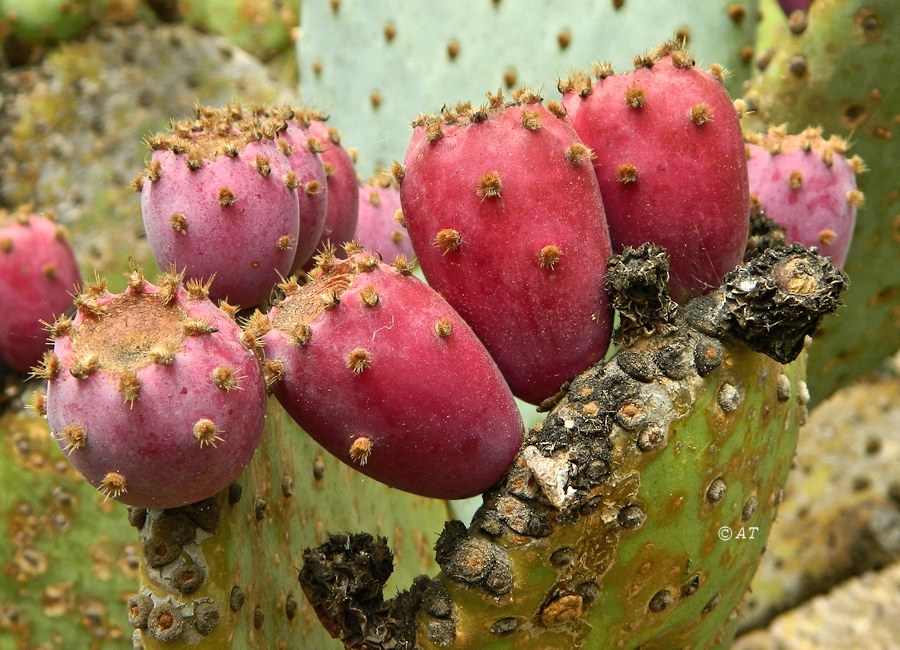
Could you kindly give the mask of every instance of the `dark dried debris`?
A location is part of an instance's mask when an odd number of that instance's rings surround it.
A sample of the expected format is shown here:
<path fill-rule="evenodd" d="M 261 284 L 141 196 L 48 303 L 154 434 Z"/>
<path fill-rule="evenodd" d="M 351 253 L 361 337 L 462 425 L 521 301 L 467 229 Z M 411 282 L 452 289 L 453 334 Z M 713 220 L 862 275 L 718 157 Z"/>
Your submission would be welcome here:
<path fill-rule="evenodd" d="M 629 342 L 672 324 L 677 313 L 677 305 L 668 295 L 669 267 L 668 256 L 663 248 L 645 242 L 638 249 L 627 247 L 619 254 L 612 256 L 608 262 L 605 283 L 610 295 L 612 307 L 620 313 L 621 324 L 615 338 L 621 347 L 628 347 Z"/>
<path fill-rule="evenodd" d="M 424 593 L 429 583 L 427 578 L 417 579 L 412 589 L 388 601 L 383 600 L 383 588 L 393 569 L 393 556 L 384 537 L 375 538 L 367 533 L 355 534 L 342 533 L 330 535 L 327 541 L 317 547 L 306 549 L 303 554 L 303 565 L 299 573 L 300 585 L 322 624 L 333 637 L 341 640 L 347 648 L 357 648 L 369 650 L 410 650 L 415 646 L 415 615 L 422 606 Z"/>
<path fill-rule="evenodd" d="M 693 300 L 684 312 L 689 324 L 704 333 L 720 338 L 726 337 L 740 341 L 755 351 L 765 354 L 782 364 L 792 362 L 802 351 L 806 337 L 814 333 L 825 316 L 836 311 L 840 304 L 840 294 L 849 284 L 846 274 L 831 263 L 830 259 L 820 256 L 815 248 L 807 249 L 798 243 L 785 247 L 770 248 L 727 275 L 720 290 Z"/>
<path fill-rule="evenodd" d="M 744 256 L 744 262 L 748 262 L 767 249 L 784 246 L 786 242 L 786 232 L 785 228 L 768 217 L 764 211 L 755 207 L 751 209 L 749 217 L 750 223 L 748 241 Z"/>
<path fill-rule="evenodd" d="M 435 560 L 449 579 L 483 589 L 492 595 L 499 596 L 510 592 L 513 587 L 512 571 L 507 551 L 484 537 L 469 534 L 464 524 L 457 520 L 446 522 L 444 529 L 435 544 Z"/>

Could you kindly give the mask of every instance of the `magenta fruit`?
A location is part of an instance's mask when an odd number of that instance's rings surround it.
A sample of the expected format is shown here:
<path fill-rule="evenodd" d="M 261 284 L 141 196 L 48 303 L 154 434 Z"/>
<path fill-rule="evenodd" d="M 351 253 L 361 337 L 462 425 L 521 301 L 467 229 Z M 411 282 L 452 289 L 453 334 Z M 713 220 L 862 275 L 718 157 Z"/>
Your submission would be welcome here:
<path fill-rule="evenodd" d="M 309 109 L 265 106 L 255 106 L 248 110 L 236 105 L 232 110 L 241 111 L 244 120 L 252 116 L 284 121 L 284 128 L 278 131 L 277 141 L 283 153 L 287 155 L 298 182 L 297 190 L 300 222 L 296 254 L 291 269 L 292 273 L 301 269 L 311 258 L 320 242 L 325 224 L 328 204 L 328 179 L 321 155 L 325 149 L 320 139 L 310 134 Z"/>
<path fill-rule="evenodd" d="M 404 255 L 411 259 L 414 255 L 412 245 L 405 227 L 405 221 L 401 208 L 399 191 L 395 185 L 374 178 L 359 186 L 359 217 L 357 227 L 356 240 L 366 249 L 379 254 L 383 260 L 392 260 L 398 255 Z"/>
<path fill-rule="evenodd" d="M 135 179 L 134 185 L 141 193 L 141 207 L 149 244 L 160 266 L 184 268 L 189 279 L 216 277 L 211 296 L 246 308 L 264 301 L 280 277 L 289 273 L 295 260 L 300 232 L 300 217 L 297 191 L 301 181 L 275 137 L 286 127 L 284 118 L 245 114 L 238 105 L 221 109 L 199 107 L 197 120 L 173 122 L 170 133 L 151 136 L 147 141 L 152 153 L 145 172 Z"/>
<path fill-rule="evenodd" d="M 62 228 L 49 217 L 36 214 L 28 206 L 11 213 L 0 210 L 0 324 L 0 363 L 23 373 L 28 372 L 40 359 L 50 344 L 42 322 L 51 322 L 71 307 L 72 295 L 80 281 L 80 274 L 73 254 Z"/>
<path fill-rule="evenodd" d="M 500 96 L 489 96 L 489 105 L 474 109 L 468 104 L 417 120 L 403 166 L 395 165 L 408 232 L 425 277 L 467 321 L 491 353 L 517 397 L 536 404 L 558 392 L 563 384 L 604 356 L 610 340 L 611 312 L 603 283 L 610 245 L 600 193 L 591 164 L 592 151 L 577 137 L 558 102 L 543 106 L 540 98 L 526 91 L 517 94 L 510 104 Z"/>
<path fill-rule="evenodd" d="M 563 100 L 578 134 L 595 153 L 593 161 L 605 207 L 610 234 L 615 252 L 649 242 L 665 248 L 670 258 L 670 294 L 678 303 L 719 286 L 723 276 L 741 262 L 749 231 L 747 170 L 738 115 L 719 77 L 724 73 L 718 66 L 710 73 L 696 68 L 689 54 L 674 44 L 667 44 L 648 55 L 635 58 L 636 70 L 616 76 L 609 65 L 597 65 L 593 79 L 582 74 L 560 82 Z"/>
<path fill-rule="evenodd" d="M 341 143 L 339 130 L 327 125 L 325 116 L 309 109 L 303 113 L 298 113 L 298 118 L 308 125 L 309 134 L 321 143 L 321 156 L 327 179 L 328 201 L 324 227 L 315 250 L 322 250 L 326 243 L 331 243 L 341 256 L 343 244 L 354 240 L 358 219 L 358 180 L 352 155 Z M 315 264 L 310 260 L 305 267 L 310 268 Z"/>
<path fill-rule="evenodd" d="M 297 175 L 299 181 L 298 192 L 300 223 L 297 251 L 290 272 L 298 271 L 311 259 L 322 236 L 326 221 L 329 196 L 327 182 L 327 176 L 321 155 L 323 150 L 320 141 L 309 133 L 308 129 L 291 111 L 286 121 L 287 126 L 279 135 L 279 139 L 290 144 L 290 149 L 285 151 L 288 155 L 293 170 Z"/>
<path fill-rule="evenodd" d="M 809 128 L 796 135 L 787 134 L 781 128 L 773 128 L 763 135 L 747 135 L 747 156 L 751 201 L 772 220 L 785 227 L 787 244 L 798 242 L 807 247 L 816 247 L 823 256 L 831 257 L 834 264 L 842 269 L 851 244 L 858 208 L 863 204 L 863 195 L 857 188 L 856 176 L 865 169 L 859 157 L 847 157 L 848 144 L 840 137 L 822 138 L 821 129 Z"/>
<path fill-rule="evenodd" d="M 324 448 L 349 465 L 385 484 L 410 492 L 436 498 L 472 497 L 490 487 L 508 468 L 521 443 L 523 427 L 513 396 L 487 351 L 459 315 L 430 287 L 408 274 L 409 266 L 401 257 L 392 268 L 354 247 L 346 260 L 338 260 L 328 251 L 320 257 L 310 282 L 299 287 L 295 280 L 281 284 L 286 296 L 266 316 L 258 312 L 247 325 L 248 338 L 262 341 L 267 359 L 266 366 L 274 394 L 292 417 Z"/>
<path fill-rule="evenodd" d="M 181 276 L 170 273 L 160 279 L 158 286 L 147 282 L 138 271 L 132 271 L 123 294 L 111 294 L 101 285 L 90 286 L 74 300 L 78 308 L 74 319 L 60 318 L 51 327 L 55 345 L 34 373 L 48 380 L 46 411 L 51 431 L 73 466 L 103 494 L 135 507 L 175 508 L 210 497 L 233 482 L 254 453 L 262 429 L 265 404 L 265 387 L 257 358 L 244 344 L 239 326 L 207 298 L 208 284 L 189 282 L 186 290 L 181 284 Z"/>

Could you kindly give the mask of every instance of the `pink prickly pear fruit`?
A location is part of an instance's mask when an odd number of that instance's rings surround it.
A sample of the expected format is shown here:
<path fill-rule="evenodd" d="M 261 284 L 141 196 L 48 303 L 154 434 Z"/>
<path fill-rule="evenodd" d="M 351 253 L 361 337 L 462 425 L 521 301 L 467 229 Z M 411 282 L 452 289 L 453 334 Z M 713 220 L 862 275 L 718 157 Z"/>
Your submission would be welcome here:
<path fill-rule="evenodd" d="M 13 213 L 0 210 L 0 324 L 0 364 L 26 374 L 40 359 L 50 344 L 42 323 L 51 322 L 71 307 L 72 295 L 80 281 L 79 270 L 63 229 L 49 216 L 34 214 L 29 207 L 23 207 Z"/>
<path fill-rule="evenodd" d="M 247 116 L 235 105 L 223 109 L 199 108 L 196 120 L 173 122 L 169 133 L 152 136 L 146 140 L 152 152 L 145 171 L 132 184 L 141 194 L 141 209 L 149 243 L 160 267 L 184 268 L 189 279 L 217 278 L 210 296 L 249 308 L 265 300 L 278 280 L 289 273 L 296 256 L 300 226 L 298 195 L 300 180 L 275 137 L 286 125 L 281 117 Z"/>
<path fill-rule="evenodd" d="M 785 227 L 787 244 L 797 242 L 807 247 L 817 247 L 822 255 L 830 257 L 835 265 L 842 268 L 851 244 L 858 208 L 862 206 L 864 196 L 857 188 L 856 176 L 865 169 L 860 157 L 847 157 L 848 144 L 837 136 L 824 139 L 820 128 L 809 128 L 796 135 L 786 134 L 782 128 L 773 128 L 763 135 L 747 134 L 747 149 L 750 201 L 775 222 Z"/>
<path fill-rule="evenodd" d="M 715 65 L 710 73 L 697 68 L 688 52 L 669 42 L 648 55 L 635 58 L 636 70 L 616 76 L 608 64 L 597 65 L 592 78 L 581 73 L 560 82 L 563 102 L 580 137 L 596 152 L 593 161 L 605 207 L 610 234 L 615 252 L 649 242 L 666 248 L 670 262 L 669 292 L 678 303 L 718 287 L 724 275 L 741 262 L 749 232 L 747 171 L 739 116 L 721 81 L 723 70 Z"/>
<path fill-rule="evenodd" d="M 298 195 L 300 218 L 300 234 L 296 254 L 291 269 L 292 273 L 300 270 L 312 257 L 324 231 L 328 202 L 327 177 L 320 153 L 321 149 L 318 139 L 313 137 L 297 119 L 287 120 L 287 128 L 279 134 L 279 138 L 290 144 L 289 157 L 291 165 L 299 180 Z"/>
<path fill-rule="evenodd" d="M 52 434 L 74 467 L 103 494 L 134 507 L 175 508 L 207 498 L 231 484 L 254 454 L 262 430 L 266 392 L 259 361 L 243 342 L 241 328 L 208 298 L 208 284 L 192 281 L 182 287 L 182 276 L 169 272 L 155 285 L 146 281 L 139 271 L 131 271 L 126 291 L 112 295 L 100 285 L 90 286 L 74 300 L 78 308 L 74 319 L 59 318 L 50 329 L 56 343 L 34 373 L 48 380 L 46 412 Z"/>
<path fill-rule="evenodd" d="M 398 257 L 393 268 L 354 246 L 346 260 L 335 259 L 329 250 L 320 256 L 311 281 L 299 287 L 295 280 L 281 284 L 286 297 L 265 315 L 258 313 L 247 325 L 248 337 L 263 341 L 272 391 L 290 415 L 323 447 L 350 466 L 392 487 L 428 497 L 455 499 L 479 494 L 494 484 L 509 467 L 522 441 L 523 425 L 512 394 L 488 352 L 460 316 L 434 290 L 410 274 L 408 261 Z"/>
<path fill-rule="evenodd" d="M 539 97 L 525 90 L 508 103 L 500 96 L 489 95 L 489 104 L 473 110 L 468 104 L 445 110 L 442 115 L 418 118 L 403 166 L 395 163 L 394 172 L 399 181 L 403 212 L 418 261 L 427 280 L 459 312 L 485 344 L 517 397 L 536 404 L 556 394 L 564 383 L 603 357 L 609 345 L 612 315 L 603 281 L 611 250 L 599 188 L 590 162 L 593 152 L 577 137 L 558 102 L 544 105 Z"/>
<path fill-rule="evenodd" d="M 265 106 L 255 106 L 249 109 L 249 114 L 258 117 L 280 119 L 284 121 L 284 128 L 278 131 L 277 143 L 288 158 L 299 183 L 297 188 L 300 220 L 298 243 L 291 273 L 298 271 L 311 259 L 320 241 L 324 229 L 328 202 L 327 177 L 321 155 L 323 147 L 320 139 L 309 134 L 309 109 Z M 232 110 L 244 110 L 239 105 Z"/>
<path fill-rule="evenodd" d="M 398 255 L 405 255 L 408 259 L 414 256 L 413 248 L 405 226 L 405 219 L 402 212 L 399 191 L 395 185 L 383 182 L 376 178 L 359 185 L 359 217 L 357 227 L 356 240 L 366 249 L 379 254 L 383 259 L 392 260 Z"/>
<path fill-rule="evenodd" d="M 318 140 L 321 146 L 320 152 L 327 179 L 328 201 L 324 227 L 315 249 L 321 251 L 328 242 L 342 255 L 343 245 L 354 240 L 358 219 L 358 181 L 352 152 L 342 145 L 339 131 L 325 123 L 326 117 L 314 111 L 308 110 L 298 118 L 307 123 L 309 134 Z M 315 262 L 309 260 L 304 268 L 311 269 Z"/>

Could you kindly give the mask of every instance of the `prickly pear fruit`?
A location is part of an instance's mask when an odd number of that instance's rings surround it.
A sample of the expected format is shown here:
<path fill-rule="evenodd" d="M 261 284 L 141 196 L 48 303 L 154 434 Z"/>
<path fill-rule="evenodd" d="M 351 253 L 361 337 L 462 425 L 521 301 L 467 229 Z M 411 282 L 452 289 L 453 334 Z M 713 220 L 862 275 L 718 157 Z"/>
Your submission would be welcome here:
<path fill-rule="evenodd" d="M 723 70 L 715 66 L 711 74 L 697 68 L 688 52 L 669 42 L 645 56 L 635 57 L 635 71 L 614 75 L 610 65 L 597 65 L 592 78 L 580 73 L 560 82 L 563 102 L 581 139 L 596 152 L 593 162 L 599 182 L 613 246 L 617 252 L 649 242 L 666 248 L 671 262 L 669 292 L 678 303 L 718 287 L 724 275 L 741 262 L 748 235 L 748 180 L 740 123 L 730 97 L 721 82 Z"/>
<path fill-rule="evenodd" d="M 0 210 L 0 303 L 3 307 L 0 311 L 0 364 L 24 373 L 37 363 L 48 346 L 48 339 L 40 321 L 51 322 L 71 306 L 71 294 L 80 281 L 80 275 L 75 259 L 64 232 L 50 217 L 35 214 L 26 206 L 13 213 Z"/>
<path fill-rule="evenodd" d="M 611 249 L 600 193 L 590 162 L 593 153 L 576 135 L 558 102 L 544 106 L 536 95 L 523 90 L 508 105 L 501 96 L 489 96 L 489 105 L 474 109 L 468 104 L 417 120 L 403 166 L 395 165 L 408 232 L 426 278 L 462 315 L 485 344 L 517 397 L 536 404 L 555 394 L 564 383 L 602 357 L 609 345 L 611 322 L 609 302 L 601 287 Z"/>
<path fill-rule="evenodd" d="M 414 255 L 411 242 L 405 228 L 399 192 L 396 186 L 376 178 L 359 185 L 359 217 L 357 226 L 356 239 L 364 248 L 381 255 L 382 259 L 392 260 L 399 254 L 411 259 Z"/>
<path fill-rule="evenodd" d="M 328 201 L 324 227 L 315 249 L 320 251 L 329 241 L 341 256 L 343 244 L 354 240 L 358 217 L 358 180 L 352 155 L 341 143 L 340 132 L 336 129 L 327 125 L 325 116 L 312 110 L 307 110 L 300 118 L 306 121 L 310 135 L 317 139 L 321 145 L 321 155 L 327 178 Z M 311 268 L 315 263 L 308 263 L 306 268 Z"/>
<path fill-rule="evenodd" d="M 216 281 L 210 295 L 248 308 L 263 301 L 279 278 L 289 273 L 295 258 L 300 232 L 300 218 L 297 191 L 300 181 L 275 136 L 286 126 L 283 118 L 248 115 L 239 107 L 230 106 L 223 109 L 199 107 L 196 120 L 173 122 L 169 133 L 155 135 L 146 140 L 152 152 L 146 171 L 135 179 L 134 187 L 141 192 L 141 208 L 150 246 L 160 266 L 184 268 L 188 278 L 198 280 L 215 276 Z"/>
<path fill-rule="evenodd" d="M 778 3 L 786 16 L 789 16 L 796 11 L 804 12 L 808 11 L 812 0 L 778 0 Z"/>
<path fill-rule="evenodd" d="M 279 131 L 277 137 L 280 148 L 287 155 L 298 182 L 298 196 L 300 223 L 297 247 L 291 273 L 298 271 L 309 261 L 315 252 L 324 228 L 329 197 L 327 189 L 327 175 L 320 153 L 324 150 L 320 140 L 309 132 L 309 109 L 280 107 L 255 106 L 251 109 L 250 114 L 284 121 L 284 128 Z M 241 110 L 239 106 L 232 110 Z"/>
<path fill-rule="evenodd" d="M 288 412 L 318 443 L 347 464 L 384 483 L 409 492 L 435 498 L 464 498 L 485 491 L 506 471 L 521 442 L 523 427 L 513 396 L 487 351 L 460 316 L 433 289 L 408 273 L 409 269 L 398 261 L 392 269 L 371 254 L 349 247 L 350 256 L 342 261 L 325 251 L 307 284 L 281 283 L 286 297 L 265 316 L 257 312 L 246 328 L 251 338 L 262 338 L 273 392 Z"/>
<path fill-rule="evenodd" d="M 852 240 L 857 210 L 862 205 L 863 195 L 857 188 L 856 175 L 863 170 L 863 163 L 858 157 L 846 158 L 848 143 L 838 136 L 823 139 L 821 129 L 809 128 L 796 135 L 786 134 L 783 128 L 771 128 L 765 135 L 746 134 L 749 182 L 751 201 L 771 219 L 785 227 L 787 243 L 798 242 L 808 247 L 816 246 L 822 255 L 830 257 L 837 267 L 842 268 Z"/>
<path fill-rule="evenodd" d="M 167 273 L 156 286 L 146 281 L 138 270 L 131 271 L 126 291 L 111 295 L 102 284 L 90 286 L 74 300 L 78 308 L 74 319 L 60 318 L 50 328 L 56 343 L 35 373 L 49 380 L 46 409 L 52 433 L 70 461 L 99 491 L 128 505 L 155 508 L 176 507 L 208 498 L 231 483 L 253 455 L 262 429 L 265 405 L 265 388 L 258 361 L 243 343 L 240 327 L 208 299 L 208 285 L 190 281 L 186 290 L 179 274 Z"/>

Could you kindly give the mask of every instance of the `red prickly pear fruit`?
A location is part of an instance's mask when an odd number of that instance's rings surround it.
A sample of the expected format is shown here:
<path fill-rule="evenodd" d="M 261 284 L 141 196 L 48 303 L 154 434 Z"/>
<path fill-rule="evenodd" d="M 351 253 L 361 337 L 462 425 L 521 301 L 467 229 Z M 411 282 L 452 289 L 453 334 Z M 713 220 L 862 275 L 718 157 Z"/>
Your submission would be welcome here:
<path fill-rule="evenodd" d="M 72 464 L 92 485 L 109 497 L 132 506 L 154 508 L 180 507 L 212 496 L 233 482 L 254 453 L 262 430 L 265 404 L 265 387 L 258 359 L 244 344 L 240 327 L 208 299 L 208 284 L 190 281 L 185 289 L 181 284 L 182 276 L 169 272 L 154 286 L 137 271 L 131 272 L 125 292 L 111 295 L 100 284 L 89 287 L 74 300 L 78 308 L 74 319 L 61 318 L 50 328 L 55 340 L 54 350 L 47 353 L 35 374 L 48 380 L 46 411 L 52 433 Z"/>
<path fill-rule="evenodd" d="M 13 213 L 0 210 L 0 326 L 0 364 L 26 374 L 40 359 L 50 345 L 41 321 L 51 322 L 71 306 L 72 293 L 80 282 L 80 274 L 73 254 L 62 228 L 49 217 L 35 214 L 26 206 Z"/>
<path fill-rule="evenodd" d="M 509 467 L 522 441 L 523 425 L 512 394 L 488 352 L 460 316 L 435 291 L 409 273 L 409 264 L 400 257 L 391 268 L 369 253 L 350 251 L 349 258 L 340 260 L 325 252 L 312 272 L 313 280 L 299 287 L 294 280 L 282 284 L 286 298 L 271 309 L 267 317 L 258 312 L 245 329 L 251 339 L 262 339 L 272 391 L 290 415 L 321 445 L 344 462 L 377 480 L 404 491 L 435 498 L 460 499 L 481 493 L 495 483 Z"/>
<path fill-rule="evenodd" d="M 392 260 L 399 254 L 411 259 L 414 255 L 413 248 L 405 226 L 405 219 L 402 212 L 399 191 L 395 186 L 383 183 L 377 179 L 373 179 L 359 186 L 359 217 L 357 227 L 356 240 L 366 249 L 379 254 L 383 259 Z"/>
<path fill-rule="evenodd" d="M 747 135 L 748 172 L 751 202 L 771 219 L 785 228 L 787 244 L 797 242 L 807 247 L 817 247 L 821 255 L 830 257 L 835 266 L 842 268 L 851 244 L 858 208 L 862 205 L 863 195 L 857 188 L 856 175 L 865 169 L 859 157 L 846 158 L 848 144 L 836 135 L 826 140 L 818 128 L 809 128 L 796 135 L 786 134 L 782 128 L 772 128 L 764 135 Z"/>
<path fill-rule="evenodd" d="M 719 286 L 724 275 L 741 263 L 749 232 L 747 170 L 739 116 L 721 81 L 723 70 L 715 65 L 710 73 L 696 68 L 688 52 L 669 42 L 653 52 L 635 59 L 635 71 L 614 75 L 609 65 L 597 65 L 594 79 L 579 74 L 560 83 L 564 104 L 579 135 L 596 154 L 593 161 L 603 198 L 613 248 L 617 252 L 649 242 L 667 249 L 670 261 L 669 292 L 680 303 Z"/>
<path fill-rule="evenodd" d="M 339 131 L 327 125 L 324 116 L 308 110 L 303 118 L 307 122 L 310 135 L 318 140 L 321 145 L 321 156 L 325 169 L 327 180 L 328 201 L 324 227 L 315 250 L 322 250 L 326 243 L 330 243 L 340 252 L 344 243 L 354 241 L 358 218 L 358 180 L 352 154 L 341 144 Z M 314 261 L 308 261 L 305 268 L 312 268 Z"/>
<path fill-rule="evenodd" d="M 170 133 L 151 136 L 147 141 L 152 153 L 145 172 L 135 179 L 134 185 L 141 193 L 141 209 L 149 243 L 160 267 L 184 268 L 189 279 L 217 278 L 210 295 L 248 308 L 265 300 L 278 280 L 289 273 L 295 259 L 300 229 L 298 190 L 300 180 L 274 138 L 284 127 L 284 119 L 256 115 L 246 116 L 237 105 L 221 109 L 199 107 L 197 119 L 173 123 Z"/>
<path fill-rule="evenodd" d="M 507 104 L 502 97 L 489 95 L 489 104 L 473 110 L 468 104 L 417 120 L 403 166 L 395 164 L 407 229 L 427 281 L 459 312 L 485 344 L 517 397 L 536 404 L 554 395 L 564 383 L 603 357 L 610 341 L 611 311 L 603 282 L 611 249 L 600 192 L 590 161 L 593 152 L 581 142 L 558 103 L 543 105 L 540 98 L 525 90 Z"/>

